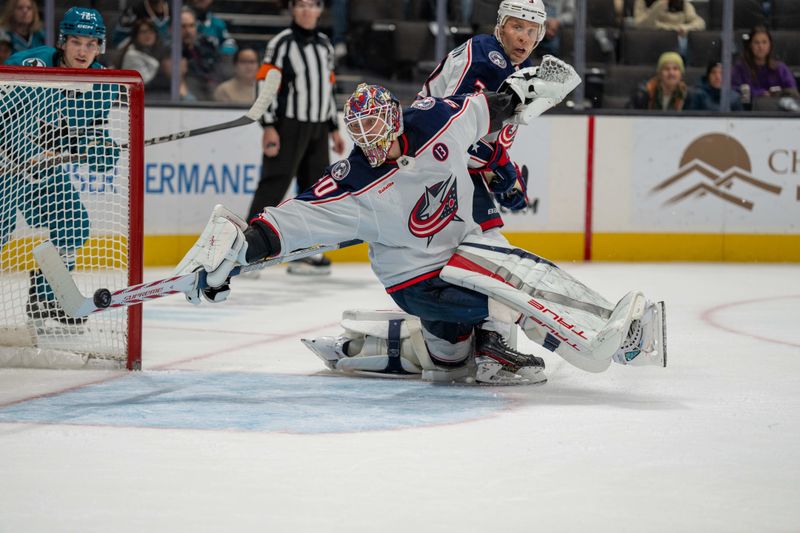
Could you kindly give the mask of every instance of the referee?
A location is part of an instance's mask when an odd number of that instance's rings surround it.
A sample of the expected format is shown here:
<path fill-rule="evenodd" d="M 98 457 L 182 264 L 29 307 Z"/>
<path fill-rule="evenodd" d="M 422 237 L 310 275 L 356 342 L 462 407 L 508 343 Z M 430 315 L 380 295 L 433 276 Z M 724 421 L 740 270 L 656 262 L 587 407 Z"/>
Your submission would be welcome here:
<path fill-rule="evenodd" d="M 258 78 L 262 81 L 271 67 L 278 67 L 282 73 L 282 82 L 277 97 L 260 120 L 263 128 L 262 148 L 264 153 L 261 178 L 250 207 L 249 218 L 255 217 L 266 207 L 278 205 L 285 195 L 293 177 L 297 178 L 299 191 L 304 191 L 319 179 L 329 164 L 329 136 L 336 154 L 344 153 L 344 142 L 338 131 L 337 112 L 334 96 L 333 48 L 329 38 L 315 29 L 322 12 L 322 0 L 290 0 L 289 5 L 293 20 L 291 26 L 277 34 L 269 43 Z M 320 255 L 302 264 L 290 264 L 290 273 L 325 274 L 330 271 L 330 261 Z"/>

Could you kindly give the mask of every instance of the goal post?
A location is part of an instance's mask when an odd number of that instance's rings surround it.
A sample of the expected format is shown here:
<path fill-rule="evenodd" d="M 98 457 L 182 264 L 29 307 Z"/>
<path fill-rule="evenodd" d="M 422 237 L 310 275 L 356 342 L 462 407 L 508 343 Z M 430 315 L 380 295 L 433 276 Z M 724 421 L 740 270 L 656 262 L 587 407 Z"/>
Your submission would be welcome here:
<path fill-rule="evenodd" d="M 138 72 L 117 70 L 10 67 L 0 67 L 0 299 L 0 367 L 81 368 L 141 368 L 141 306 L 134 306 L 77 320 L 67 317 L 56 303 L 52 291 L 36 265 L 31 250 L 44 240 L 51 240 L 83 291 L 90 293 L 102 287 L 123 287 L 142 282 L 143 206 L 144 88 Z"/>

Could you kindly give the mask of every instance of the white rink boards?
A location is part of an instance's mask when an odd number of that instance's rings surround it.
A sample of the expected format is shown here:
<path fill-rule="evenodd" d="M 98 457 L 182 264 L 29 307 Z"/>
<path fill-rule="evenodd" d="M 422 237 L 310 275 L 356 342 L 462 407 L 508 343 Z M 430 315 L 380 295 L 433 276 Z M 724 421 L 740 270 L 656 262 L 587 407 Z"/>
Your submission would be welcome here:
<path fill-rule="evenodd" d="M 144 315 L 144 372 L 0 370 L 0 532 L 33 531 L 431 531 L 647 531 L 762 532 L 795 530 L 800 522 L 800 447 L 800 334 L 795 322 L 800 314 L 800 266 L 740 264 L 575 264 L 563 266 L 613 300 L 632 287 L 668 302 L 669 368 L 613 368 L 601 375 L 582 373 L 549 352 L 537 351 L 547 361 L 548 384 L 524 388 L 449 387 L 383 380 L 331 377 L 298 338 L 336 333 L 339 314 L 347 307 L 386 308 L 392 304 L 365 265 L 335 265 L 332 277 L 318 280 L 287 276 L 282 268 L 273 268 L 260 280 L 235 280 L 230 302 L 194 308 L 177 296 L 147 304 Z M 147 279 L 162 277 L 167 270 L 149 270 Z"/>

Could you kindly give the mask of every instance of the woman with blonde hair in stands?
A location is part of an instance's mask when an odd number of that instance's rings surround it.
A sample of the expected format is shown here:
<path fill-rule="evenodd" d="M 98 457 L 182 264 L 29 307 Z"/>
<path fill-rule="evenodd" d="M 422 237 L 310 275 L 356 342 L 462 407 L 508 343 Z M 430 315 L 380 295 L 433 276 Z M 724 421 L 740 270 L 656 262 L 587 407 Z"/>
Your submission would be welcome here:
<path fill-rule="evenodd" d="M 657 74 L 642 86 L 638 88 L 633 97 L 629 107 L 640 109 L 667 111 L 681 111 L 689 108 L 685 104 L 688 90 L 683 78 L 685 70 L 683 60 L 677 52 L 666 52 L 660 55 L 657 65 Z"/>
<path fill-rule="evenodd" d="M 45 36 L 42 30 L 42 21 L 35 0 L 8 0 L 0 16 L 0 30 L 5 30 L 11 39 L 13 53 L 39 47 L 45 45 Z"/>

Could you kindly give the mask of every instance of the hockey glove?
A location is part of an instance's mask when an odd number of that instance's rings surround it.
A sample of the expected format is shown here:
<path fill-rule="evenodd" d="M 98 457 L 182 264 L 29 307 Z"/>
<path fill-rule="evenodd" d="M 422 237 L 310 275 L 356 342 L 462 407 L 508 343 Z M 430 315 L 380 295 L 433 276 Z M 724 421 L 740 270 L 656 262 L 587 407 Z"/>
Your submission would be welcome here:
<path fill-rule="evenodd" d="M 244 221 L 221 205 L 217 205 L 200 237 L 176 268 L 175 275 L 181 275 L 202 269 L 206 271 L 207 288 L 200 289 L 198 280 L 193 288 L 185 294 L 189 302 L 196 305 L 201 302 L 200 297 L 201 291 L 208 302 L 217 303 L 226 300 L 230 292 L 229 283 L 229 273 L 237 266 L 247 264 L 246 255 L 248 245 L 243 233 L 247 226 Z"/>
<path fill-rule="evenodd" d="M 552 56 L 545 56 L 540 67 L 529 67 L 518 70 L 503 81 L 497 91 L 513 95 L 518 102 L 526 106 L 539 98 L 545 98 L 551 100 L 554 106 L 561 102 L 580 82 L 580 78 L 570 65 Z"/>
<path fill-rule="evenodd" d="M 499 205 L 512 211 L 516 211 L 524 209 L 528 204 L 527 192 L 528 170 L 525 165 L 520 172 L 518 165 L 514 164 L 518 173 L 518 178 L 515 185 L 510 191 L 503 193 L 496 193 L 494 196 Z"/>
<path fill-rule="evenodd" d="M 506 148 L 498 142 L 488 143 L 484 141 L 480 141 L 468 149 L 472 161 L 485 162 L 481 167 L 470 169 L 471 174 L 477 173 L 484 177 L 491 193 L 506 193 L 516 184 L 518 176 L 517 174 L 518 168 L 509 158 Z"/>

